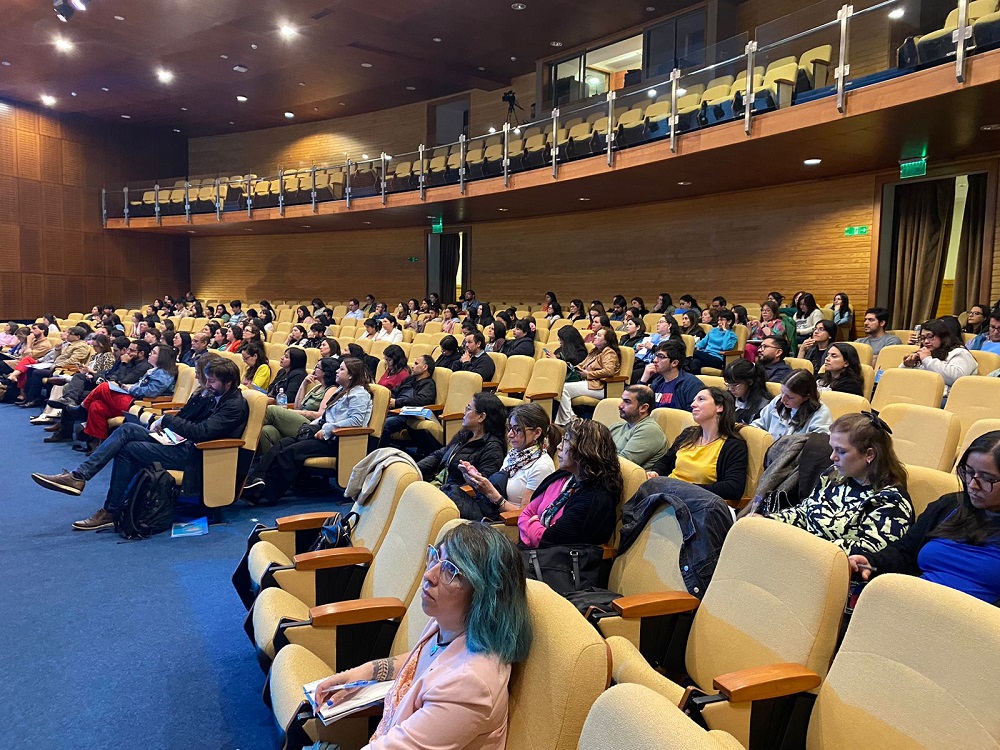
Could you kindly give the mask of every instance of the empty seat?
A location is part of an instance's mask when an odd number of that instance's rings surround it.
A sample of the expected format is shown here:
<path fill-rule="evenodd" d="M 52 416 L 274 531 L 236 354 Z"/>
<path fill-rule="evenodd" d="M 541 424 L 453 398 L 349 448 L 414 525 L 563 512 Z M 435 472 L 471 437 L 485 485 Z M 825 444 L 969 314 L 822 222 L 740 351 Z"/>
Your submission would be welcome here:
<path fill-rule="evenodd" d="M 907 465 L 921 466 L 948 472 L 953 466 L 956 452 L 962 432 L 961 422 L 958 417 L 938 407 L 905 403 L 889 403 L 878 414 L 892 428 L 892 442 L 894 450 L 901 461 Z"/>
<path fill-rule="evenodd" d="M 805 90 L 821 88 L 827 85 L 828 74 L 832 53 L 832 45 L 827 44 L 818 46 L 803 53 L 798 59 L 799 79 L 797 90 Z"/>
<path fill-rule="evenodd" d="M 872 406 L 878 412 L 891 403 L 906 403 L 919 404 L 930 407 L 940 406 L 944 391 L 944 380 L 938 373 L 915 369 L 896 368 L 883 371 L 872 401 Z"/>
<path fill-rule="evenodd" d="M 958 8 L 948 14 L 943 27 L 919 37 L 912 37 L 904 42 L 901 48 L 900 64 L 909 67 L 918 64 L 923 65 L 944 61 L 955 54 L 955 41 L 952 34 L 958 29 Z M 982 17 L 990 15 L 997 11 L 997 0 L 973 0 L 967 4 L 967 23 L 971 26 Z"/>
<path fill-rule="evenodd" d="M 993 419 L 1000 418 L 1000 379 L 980 376 L 967 376 L 958 378 L 950 389 L 944 410 L 956 415 L 960 419 L 962 435 L 968 431 L 973 423 L 981 419 Z"/>

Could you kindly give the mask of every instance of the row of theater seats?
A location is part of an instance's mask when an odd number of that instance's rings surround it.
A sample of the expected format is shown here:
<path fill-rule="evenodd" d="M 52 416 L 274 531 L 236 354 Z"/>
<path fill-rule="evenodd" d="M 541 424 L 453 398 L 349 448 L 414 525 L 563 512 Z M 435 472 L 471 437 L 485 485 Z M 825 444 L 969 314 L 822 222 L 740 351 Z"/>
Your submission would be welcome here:
<path fill-rule="evenodd" d="M 672 507 L 665 503 L 650 519 L 629 551 L 617 555 L 617 532 L 606 553 L 610 563 L 609 588 L 619 594 L 611 610 L 586 620 L 572 605 L 538 582 L 527 583 L 534 642 L 526 662 L 515 667 L 511 679 L 508 747 L 555 748 L 705 748 L 775 748 L 804 728 L 813 699 L 818 701 L 809 724 L 810 736 L 839 729 L 840 734 L 817 748 L 867 747 L 876 736 L 883 747 L 992 747 L 997 733 L 989 704 L 1000 667 L 1000 615 L 988 605 L 926 581 L 896 576 L 879 578 L 863 593 L 839 654 L 836 645 L 850 576 L 846 556 L 839 548 L 802 530 L 763 519 L 742 520 L 729 531 L 708 590 L 689 592 L 681 572 L 683 533 Z M 417 593 L 424 568 L 424 550 L 459 523 L 457 507 L 409 466 L 396 463 L 385 470 L 371 499 L 361 507 L 352 548 L 308 552 L 329 512 L 294 515 L 254 529 L 232 581 L 248 611 L 245 629 L 267 678 L 264 694 L 288 748 L 323 740 L 349 747 L 364 745 L 367 723 L 347 720 L 325 728 L 305 710 L 301 685 L 374 658 L 408 652 L 427 622 Z M 646 478 L 639 467 L 622 460 L 623 489 L 618 510 Z M 711 733 L 705 738 L 678 707 L 698 712 Z M 971 711 L 968 719 L 943 721 L 958 705 Z M 693 701 L 689 683 L 711 696 Z M 887 731 L 905 731 L 906 743 Z M 612 719 L 602 710 L 613 700 Z M 516 527 L 502 527 L 514 539 Z"/>
<path fill-rule="evenodd" d="M 957 8 L 949 12 L 942 28 L 933 31 L 926 34 L 907 38 L 897 51 L 897 63 L 900 68 L 909 68 L 933 65 L 955 57 L 956 51 L 956 36 L 959 19 L 959 12 Z M 986 51 L 1000 47 L 1000 3 L 996 0 L 973 0 L 967 4 L 967 23 L 971 30 L 971 34 L 966 43 L 966 50 L 969 54 Z"/>

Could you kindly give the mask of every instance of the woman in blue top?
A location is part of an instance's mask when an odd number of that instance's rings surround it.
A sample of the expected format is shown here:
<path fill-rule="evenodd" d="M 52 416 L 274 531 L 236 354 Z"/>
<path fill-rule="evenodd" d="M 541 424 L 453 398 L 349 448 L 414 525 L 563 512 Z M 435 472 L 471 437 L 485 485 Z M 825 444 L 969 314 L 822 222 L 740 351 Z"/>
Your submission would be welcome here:
<path fill-rule="evenodd" d="M 264 455 L 254 475 L 245 485 L 244 498 L 249 492 L 270 504 L 278 501 L 297 478 L 308 457 L 333 457 L 337 455 L 337 429 L 367 427 L 372 416 L 373 400 L 368 371 L 360 359 L 349 357 L 342 360 L 335 379 L 339 389 L 330 400 L 320 417 L 300 427 L 297 437 L 284 437 Z"/>
<path fill-rule="evenodd" d="M 915 575 L 958 590 L 995 605 L 1000 605 L 1000 430 L 985 434 L 973 441 L 960 460 L 957 472 L 963 483 L 963 491 L 946 495 L 929 505 L 906 534 L 878 553 L 850 555 L 849 560 L 852 572 L 867 580 L 873 575 L 896 573 Z"/>
<path fill-rule="evenodd" d="M 735 322 L 735 316 L 732 311 L 723 309 L 719 311 L 717 325 L 696 343 L 693 360 L 689 360 L 692 372 L 698 373 L 706 366 L 724 369 L 725 365 L 723 352 L 735 349 L 738 342 L 736 334 L 731 330 Z"/>

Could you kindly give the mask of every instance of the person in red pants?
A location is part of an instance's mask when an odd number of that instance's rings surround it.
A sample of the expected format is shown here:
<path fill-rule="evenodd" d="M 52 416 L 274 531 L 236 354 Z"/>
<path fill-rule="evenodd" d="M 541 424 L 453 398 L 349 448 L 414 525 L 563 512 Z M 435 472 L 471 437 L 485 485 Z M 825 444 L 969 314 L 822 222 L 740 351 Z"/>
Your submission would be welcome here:
<path fill-rule="evenodd" d="M 102 383 L 87 396 L 82 405 L 87 411 L 87 417 L 84 433 L 91 439 L 82 450 L 89 451 L 95 447 L 95 442 L 105 439 L 109 433 L 107 422 L 112 418 L 125 414 L 135 399 L 169 395 L 173 393 L 178 371 L 175 350 L 166 344 L 154 346 L 148 358 L 151 367 L 138 382 L 132 385 L 115 385 L 113 390 L 109 382 Z"/>

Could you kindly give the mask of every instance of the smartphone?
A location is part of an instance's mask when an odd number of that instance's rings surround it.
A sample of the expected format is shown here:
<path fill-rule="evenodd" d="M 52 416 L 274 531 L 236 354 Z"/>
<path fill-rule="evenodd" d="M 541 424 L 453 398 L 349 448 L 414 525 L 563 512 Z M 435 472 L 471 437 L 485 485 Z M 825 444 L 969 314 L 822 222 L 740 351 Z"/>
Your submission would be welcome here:
<path fill-rule="evenodd" d="M 550 351 L 546 348 L 543 347 L 543 352 L 545 355 L 549 355 L 550 353 Z"/>
<path fill-rule="evenodd" d="M 917 324 L 914 328 L 914 332 L 915 336 L 919 339 L 920 336 L 922 331 L 922 326 L 921 324 Z"/>

